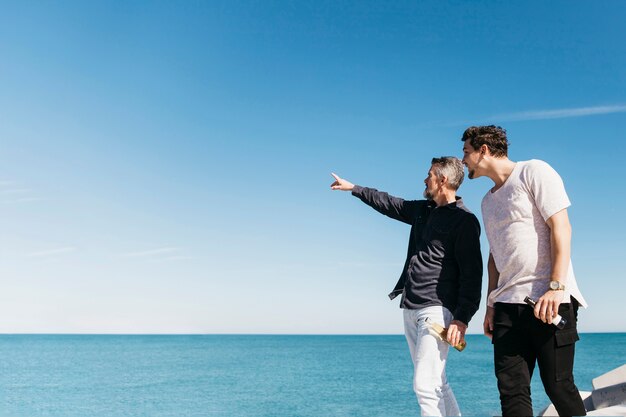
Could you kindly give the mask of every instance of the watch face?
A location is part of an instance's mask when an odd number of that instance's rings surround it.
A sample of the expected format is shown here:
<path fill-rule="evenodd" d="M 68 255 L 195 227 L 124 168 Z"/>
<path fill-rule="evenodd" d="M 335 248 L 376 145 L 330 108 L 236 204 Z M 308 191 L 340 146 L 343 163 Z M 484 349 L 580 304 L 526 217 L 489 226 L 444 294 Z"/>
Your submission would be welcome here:
<path fill-rule="evenodd" d="M 550 283 L 550 287 L 552 290 L 556 290 L 559 289 L 560 285 L 558 281 L 551 281 Z"/>

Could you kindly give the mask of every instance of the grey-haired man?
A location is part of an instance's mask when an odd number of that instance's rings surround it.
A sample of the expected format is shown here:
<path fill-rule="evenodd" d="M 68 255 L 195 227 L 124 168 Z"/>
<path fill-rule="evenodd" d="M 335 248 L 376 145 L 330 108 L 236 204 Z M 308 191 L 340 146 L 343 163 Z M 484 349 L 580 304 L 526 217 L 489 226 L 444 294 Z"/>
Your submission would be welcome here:
<path fill-rule="evenodd" d="M 403 310 L 405 333 L 414 366 L 413 385 L 423 416 L 458 416 L 460 412 L 454 395 L 447 381 L 445 369 L 449 345 L 438 339 L 430 332 L 425 318 L 448 326 L 447 341 L 454 346 L 463 341 L 468 323 L 477 310 L 480 302 L 482 274 L 482 258 L 480 250 L 480 226 L 476 217 L 465 207 L 461 198 L 455 195 L 463 180 L 464 173 L 461 161 L 454 157 L 434 158 L 425 181 L 424 200 L 408 201 L 371 188 L 358 186 L 333 174 L 335 181 L 330 185 L 333 190 L 348 191 L 379 212 L 391 218 L 411 225 L 407 257 L 400 278 L 390 296 L 391 300 L 401 294 L 400 306 Z"/>

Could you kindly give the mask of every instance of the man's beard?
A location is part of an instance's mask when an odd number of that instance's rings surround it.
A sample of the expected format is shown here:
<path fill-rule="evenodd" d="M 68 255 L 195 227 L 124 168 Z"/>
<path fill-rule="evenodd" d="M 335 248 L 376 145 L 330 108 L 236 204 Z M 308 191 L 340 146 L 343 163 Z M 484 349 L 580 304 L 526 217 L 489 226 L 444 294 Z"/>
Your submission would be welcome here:
<path fill-rule="evenodd" d="M 431 192 L 428 191 L 428 189 L 425 189 L 423 193 L 424 198 L 426 198 L 428 200 L 433 200 L 433 196 Z"/>
<path fill-rule="evenodd" d="M 475 170 L 472 170 L 468 169 L 468 178 L 470 179 L 474 179 L 475 175 Z"/>

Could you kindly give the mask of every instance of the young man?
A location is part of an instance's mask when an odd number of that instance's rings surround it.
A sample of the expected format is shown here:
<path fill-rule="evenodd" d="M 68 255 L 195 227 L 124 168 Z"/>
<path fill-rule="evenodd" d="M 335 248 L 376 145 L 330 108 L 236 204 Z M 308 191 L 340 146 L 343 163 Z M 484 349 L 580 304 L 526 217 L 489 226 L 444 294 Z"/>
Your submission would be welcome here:
<path fill-rule="evenodd" d="M 547 163 L 537 160 L 514 162 L 508 159 L 508 143 L 505 130 L 496 126 L 469 127 L 463 134 L 463 162 L 467 168 L 469 179 L 487 176 L 495 183 L 482 200 L 482 214 L 490 249 L 488 268 L 489 277 L 487 310 L 484 322 L 484 331 L 494 345 L 494 360 L 503 416 L 532 416 L 533 412 L 530 394 L 530 380 L 537 361 L 544 387 L 559 415 L 578 416 L 587 414 L 573 378 L 574 344 L 578 337 L 576 326 L 578 305 L 587 306 L 577 286 L 570 259 L 571 229 L 567 212 L 570 203 L 560 176 Z M 558 313 L 568 321 L 561 331 L 551 323 Z M 537 301 L 534 309 L 523 302 L 527 296 Z"/>
<path fill-rule="evenodd" d="M 464 173 L 461 161 L 453 157 L 433 158 L 431 167 L 425 180 L 424 196 L 427 200 L 407 201 L 376 190 L 355 185 L 333 174 L 335 181 L 330 187 L 334 190 L 348 191 L 382 214 L 411 225 L 407 257 L 399 280 L 389 297 L 394 298 L 401 294 L 400 307 L 404 309 L 404 319 L 405 333 L 414 366 L 413 385 L 423 416 L 459 416 L 460 412 L 454 395 L 446 379 L 445 368 L 449 345 L 437 339 L 429 330 L 426 318 L 448 327 L 447 340 L 454 346 L 463 341 L 468 323 L 478 308 L 480 300 L 482 273 L 482 260 L 479 241 L 480 227 L 478 220 L 464 205 L 460 197 L 456 197 L 456 191 L 462 183 Z"/>

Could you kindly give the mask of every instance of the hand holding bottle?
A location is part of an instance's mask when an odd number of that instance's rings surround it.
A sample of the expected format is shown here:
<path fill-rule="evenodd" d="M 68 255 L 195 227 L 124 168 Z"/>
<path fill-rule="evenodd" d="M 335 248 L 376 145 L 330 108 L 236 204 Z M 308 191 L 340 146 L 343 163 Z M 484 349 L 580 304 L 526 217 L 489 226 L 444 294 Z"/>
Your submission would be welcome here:
<path fill-rule="evenodd" d="M 558 291 L 548 290 L 545 294 L 538 299 L 534 308 L 534 316 L 545 323 L 551 323 L 554 317 L 558 315 L 558 309 L 564 297 L 564 291 Z"/>
<path fill-rule="evenodd" d="M 467 325 L 457 320 L 453 320 L 447 330 L 447 340 L 450 345 L 454 346 L 458 345 L 462 342 L 464 342 L 465 333 L 467 329 Z"/>
<path fill-rule="evenodd" d="M 456 350 L 461 351 L 466 348 L 466 343 L 464 339 L 463 339 L 458 343 L 454 345 L 448 340 L 448 336 L 447 334 L 449 329 L 444 327 L 427 317 L 425 321 L 430 327 L 434 334 L 441 340 L 453 346 Z"/>
<path fill-rule="evenodd" d="M 561 317 L 558 313 L 554 316 L 550 318 L 548 322 L 547 322 L 540 318 L 537 314 L 537 309 L 538 303 L 534 300 L 529 297 L 525 297 L 524 302 L 534 308 L 535 314 L 536 317 L 541 320 L 545 323 L 550 323 L 556 326 L 557 328 L 562 329 L 565 325 L 567 322 L 567 320 Z"/>

